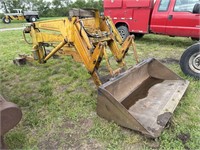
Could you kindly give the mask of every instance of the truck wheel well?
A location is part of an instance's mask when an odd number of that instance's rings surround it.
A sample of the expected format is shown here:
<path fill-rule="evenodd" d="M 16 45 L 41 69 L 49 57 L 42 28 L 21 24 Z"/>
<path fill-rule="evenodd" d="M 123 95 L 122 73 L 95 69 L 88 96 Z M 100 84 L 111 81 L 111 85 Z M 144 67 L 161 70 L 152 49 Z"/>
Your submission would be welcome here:
<path fill-rule="evenodd" d="M 123 23 L 118 24 L 120 23 L 116 24 L 116 27 L 119 33 L 122 38 L 122 39 L 124 42 L 129 35 L 130 35 L 129 30 L 127 25 Z"/>
<path fill-rule="evenodd" d="M 144 35 L 144 33 L 137 33 L 131 32 L 130 33 L 129 28 L 127 24 L 122 22 L 119 22 L 115 24 L 116 28 L 120 28 L 118 27 L 123 26 L 127 27 L 128 30 L 131 35 L 132 33 L 135 37 L 135 39 L 141 39 Z"/>
<path fill-rule="evenodd" d="M 125 26 L 129 29 L 128 25 L 125 23 L 119 22 L 115 24 L 116 27 L 123 26 Z"/>

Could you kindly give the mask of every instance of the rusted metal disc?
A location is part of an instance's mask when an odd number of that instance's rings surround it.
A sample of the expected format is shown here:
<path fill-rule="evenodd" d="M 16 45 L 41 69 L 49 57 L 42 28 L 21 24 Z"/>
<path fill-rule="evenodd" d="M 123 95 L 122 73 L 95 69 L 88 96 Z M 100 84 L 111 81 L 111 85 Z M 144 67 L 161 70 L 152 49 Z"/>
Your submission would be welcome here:
<path fill-rule="evenodd" d="M 11 129 L 18 124 L 22 117 L 22 113 L 21 111 L 16 104 L 9 102 L 7 102 L 0 94 L 0 116 L 1 118 L 0 135 L 3 135 Z"/>

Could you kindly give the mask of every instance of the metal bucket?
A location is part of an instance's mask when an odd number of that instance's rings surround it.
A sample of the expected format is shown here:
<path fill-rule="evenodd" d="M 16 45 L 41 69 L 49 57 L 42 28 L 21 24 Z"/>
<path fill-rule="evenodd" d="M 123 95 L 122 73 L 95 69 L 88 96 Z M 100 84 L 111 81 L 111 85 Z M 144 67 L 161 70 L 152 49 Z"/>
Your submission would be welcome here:
<path fill-rule="evenodd" d="M 0 94 L 0 149 L 8 149 L 5 143 L 4 144 L 3 135 L 6 133 L 11 129 L 17 125 L 21 119 L 22 117 L 22 113 L 21 111 L 16 104 L 6 101 Z"/>
<path fill-rule="evenodd" d="M 159 136 L 164 128 L 171 117 L 173 113 L 181 98 L 185 92 L 189 84 L 188 80 L 184 80 L 165 66 L 155 59 L 148 59 L 123 73 L 107 82 L 99 87 L 98 91 L 97 112 L 98 115 L 108 120 L 111 120 L 124 127 L 139 131 L 151 137 L 155 138 Z"/>

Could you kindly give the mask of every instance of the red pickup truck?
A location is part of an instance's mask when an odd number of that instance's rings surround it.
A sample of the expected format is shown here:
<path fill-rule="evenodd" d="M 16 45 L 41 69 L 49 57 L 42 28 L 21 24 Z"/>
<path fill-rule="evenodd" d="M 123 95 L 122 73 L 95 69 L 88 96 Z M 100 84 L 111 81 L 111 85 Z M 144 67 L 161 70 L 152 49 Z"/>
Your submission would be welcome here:
<path fill-rule="evenodd" d="M 190 37 L 193 39 L 200 40 L 200 0 L 104 0 L 104 16 L 110 16 L 115 24 L 119 32 L 124 40 L 131 32 L 137 37 L 141 37 L 145 34 L 149 33 L 162 34 L 171 36 Z M 193 45 L 187 49 L 184 53 L 181 58 L 180 63 L 181 68 L 185 74 L 195 77 L 200 79 L 200 42 L 196 43 L 198 44 Z"/>

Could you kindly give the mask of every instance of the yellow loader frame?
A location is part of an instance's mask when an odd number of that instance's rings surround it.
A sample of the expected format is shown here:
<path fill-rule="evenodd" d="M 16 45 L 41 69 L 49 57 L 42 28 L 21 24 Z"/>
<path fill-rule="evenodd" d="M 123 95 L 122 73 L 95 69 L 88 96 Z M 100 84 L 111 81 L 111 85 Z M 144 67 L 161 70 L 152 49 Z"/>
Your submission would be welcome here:
<path fill-rule="evenodd" d="M 111 75 L 113 75 L 120 71 L 120 68 L 113 71 L 109 63 L 108 56 L 106 49 L 108 46 L 111 51 L 120 67 L 124 67 L 125 65 L 123 59 L 128 51 L 129 47 L 133 44 L 136 61 L 138 61 L 137 55 L 134 43 L 133 36 L 130 36 L 123 42 L 121 37 L 110 18 L 108 17 L 100 17 L 98 10 L 82 10 L 86 15 L 89 11 L 89 17 L 83 18 L 78 17 L 73 15 L 76 15 L 77 10 L 73 10 L 71 17 L 63 19 L 37 22 L 26 28 L 24 32 L 30 34 L 32 38 L 33 50 L 33 57 L 22 56 L 29 60 L 38 60 L 40 64 L 45 62 L 59 51 L 62 54 L 67 55 L 71 55 L 75 61 L 83 62 L 86 68 L 93 78 L 94 82 L 97 86 L 101 85 L 102 83 L 97 72 L 100 64 L 103 57 L 105 58 L 107 63 L 107 67 Z M 48 55 L 45 50 L 45 46 L 49 44 L 56 43 L 54 42 L 60 43 L 54 47 Z M 39 30 L 44 30 L 55 31 L 55 33 L 42 32 Z M 58 32 L 60 34 L 54 34 Z"/>

